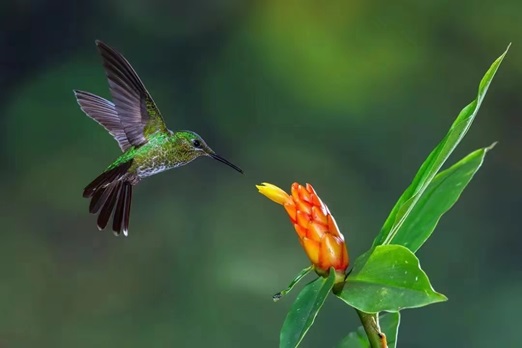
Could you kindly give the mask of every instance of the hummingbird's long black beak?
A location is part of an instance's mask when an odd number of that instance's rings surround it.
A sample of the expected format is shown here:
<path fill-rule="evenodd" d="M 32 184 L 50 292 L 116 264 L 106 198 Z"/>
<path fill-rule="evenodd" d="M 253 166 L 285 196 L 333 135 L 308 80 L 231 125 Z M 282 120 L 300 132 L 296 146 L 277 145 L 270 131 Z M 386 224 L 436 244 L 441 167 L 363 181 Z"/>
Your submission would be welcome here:
<path fill-rule="evenodd" d="M 215 159 L 231 167 L 239 172 L 243 174 L 243 170 L 238 167 L 222 157 L 214 153 L 210 153 L 209 155 L 214 159 Z"/>

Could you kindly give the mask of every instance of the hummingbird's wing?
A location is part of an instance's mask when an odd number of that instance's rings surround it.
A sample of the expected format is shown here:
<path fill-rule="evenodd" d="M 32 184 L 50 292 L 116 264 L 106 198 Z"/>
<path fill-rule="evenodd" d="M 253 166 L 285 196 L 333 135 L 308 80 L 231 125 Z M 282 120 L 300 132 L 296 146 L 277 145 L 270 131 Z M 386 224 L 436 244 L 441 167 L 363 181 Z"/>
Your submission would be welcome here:
<path fill-rule="evenodd" d="M 162 132 L 168 132 L 165 124 L 160 112 L 149 93 L 135 71 L 127 60 L 118 52 L 107 45 L 100 41 L 95 42 L 102 57 L 105 70 L 109 82 L 112 98 L 121 123 L 130 144 L 134 146 L 140 146 L 148 141 L 148 136 L 159 131 Z"/>
<path fill-rule="evenodd" d="M 122 151 L 125 152 L 131 145 L 128 139 L 117 112 L 113 103 L 103 98 L 88 92 L 76 90 L 74 90 L 74 93 L 82 111 L 88 116 L 104 127 L 114 138 L 118 143 Z"/>

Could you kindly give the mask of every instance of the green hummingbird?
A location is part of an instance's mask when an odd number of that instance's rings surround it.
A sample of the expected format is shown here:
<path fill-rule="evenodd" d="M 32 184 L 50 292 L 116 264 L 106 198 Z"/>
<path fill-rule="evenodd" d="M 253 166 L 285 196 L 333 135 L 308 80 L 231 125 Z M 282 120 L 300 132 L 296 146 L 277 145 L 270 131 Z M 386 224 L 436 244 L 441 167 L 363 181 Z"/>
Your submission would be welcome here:
<path fill-rule="evenodd" d="M 159 110 L 146 88 L 128 61 L 118 52 L 97 39 L 96 43 L 108 80 L 113 102 L 85 91 L 74 90 L 77 102 L 84 113 L 105 128 L 114 138 L 123 152 L 110 166 L 84 189 L 83 197 L 91 199 L 89 207 L 90 213 L 98 214 L 97 225 L 101 231 L 107 226 L 109 219 L 113 215 L 112 228 L 116 236 L 122 233 L 128 236 L 132 191 L 132 187 L 140 182 L 143 178 L 174 168 L 185 165 L 201 156 L 208 156 L 226 164 L 243 174 L 241 169 L 214 152 L 199 135 L 191 131 L 172 131 L 167 128 Z"/>

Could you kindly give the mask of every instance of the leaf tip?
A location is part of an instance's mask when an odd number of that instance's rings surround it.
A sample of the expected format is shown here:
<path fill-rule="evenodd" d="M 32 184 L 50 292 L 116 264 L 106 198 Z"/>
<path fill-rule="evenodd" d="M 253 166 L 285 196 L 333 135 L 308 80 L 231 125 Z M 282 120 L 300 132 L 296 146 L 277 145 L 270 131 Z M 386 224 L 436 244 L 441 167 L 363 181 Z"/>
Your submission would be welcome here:
<path fill-rule="evenodd" d="M 490 146 L 489 146 L 485 148 L 485 152 L 487 152 L 493 149 L 498 143 L 498 141 L 493 142 Z"/>
<path fill-rule="evenodd" d="M 436 292 L 437 296 L 439 300 L 438 302 L 444 302 L 448 301 L 448 299 L 444 294 Z"/>
<path fill-rule="evenodd" d="M 500 62 L 501 62 L 508 52 L 510 48 L 512 43 L 510 42 L 507 46 L 505 50 L 501 56 L 496 60 Z"/>

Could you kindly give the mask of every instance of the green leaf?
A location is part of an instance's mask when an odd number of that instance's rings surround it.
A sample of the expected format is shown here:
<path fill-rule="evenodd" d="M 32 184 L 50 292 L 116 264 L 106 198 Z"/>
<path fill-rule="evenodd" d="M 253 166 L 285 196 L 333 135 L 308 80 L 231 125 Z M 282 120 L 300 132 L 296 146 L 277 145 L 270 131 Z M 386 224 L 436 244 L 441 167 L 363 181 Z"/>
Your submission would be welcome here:
<path fill-rule="evenodd" d="M 402 309 L 421 307 L 430 304 L 448 300 L 445 296 L 434 291 L 425 272 L 421 269 L 417 257 L 408 249 L 399 245 L 388 245 L 377 247 L 364 254 L 356 260 L 353 270 L 348 277 L 343 291 L 337 296 L 349 305 L 361 311 L 368 313 L 377 313 L 381 311 L 396 312 Z"/>
<path fill-rule="evenodd" d="M 396 346 L 398 334 L 398 330 L 400 322 L 400 312 L 394 313 L 389 313 L 382 316 L 379 318 L 381 331 L 386 335 L 388 346 L 388 348 L 395 348 Z M 370 343 L 362 325 L 356 331 L 349 334 L 337 345 L 337 348 L 370 348 Z"/>
<path fill-rule="evenodd" d="M 433 232 L 439 220 L 456 202 L 465 188 L 482 165 L 486 154 L 495 144 L 492 146 L 474 151 L 451 167 L 437 174 L 433 180 L 428 186 L 419 200 L 405 220 L 402 226 L 392 239 L 390 244 L 397 244 L 405 246 L 413 252 L 415 252 L 420 248 Z"/>
<path fill-rule="evenodd" d="M 420 168 L 409 187 L 403 193 L 387 218 L 379 234 L 374 241 L 373 246 L 390 244 L 399 231 L 428 186 L 447 159 L 466 134 L 474 119 L 487 92 L 489 86 L 494 76 L 506 54 L 509 49 L 509 45 L 506 50 L 491 66 L 484 76 L 480 83 L 477 98 L 462 110 L 452 125 L 448 133 L 429 155 Z"/>
<path fill-rule="evenodd" d="M 280 299 L 291 291 L 295 285 L 313 270 L 313 265 L 312 265 L 308 267 L 300 271 L 300 272 L 292 281 L 287 288 L 283 290 L 272 296 L 274 302 L 276 302 L 280 300 Z"/>
<path fill-rule="evenodd" d="M 328 278 L 320 277 L 306 285 L 297 297 L 288 313 L 280 333 L 280 348 L 293 348 L 298 346 L 313 323 L 326 298 L 330 292 L 334 284 L 335 278 L 335 272 L 332 268 Z"/>

